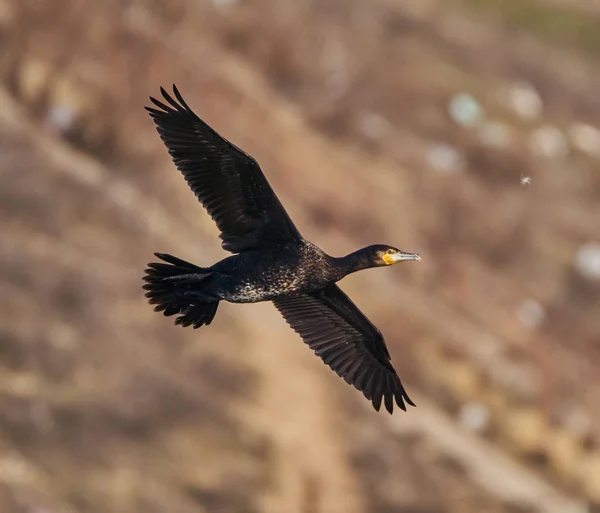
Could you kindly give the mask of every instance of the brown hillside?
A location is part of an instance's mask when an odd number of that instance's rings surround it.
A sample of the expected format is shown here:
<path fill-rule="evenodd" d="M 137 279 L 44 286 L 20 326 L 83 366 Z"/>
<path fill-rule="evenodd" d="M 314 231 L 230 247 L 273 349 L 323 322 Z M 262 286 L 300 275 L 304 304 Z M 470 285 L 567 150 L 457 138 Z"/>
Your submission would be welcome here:
<path fill-rule="evenodd" d="M 588 512 L 600 509 L 600 191 L 600 131 L 598 10 L 576 0 L 427 0 L 175 1 L 0 0 L 0 223 L 0 512 L 5 513 L 192 513 L 449 513 Z M 359 273 L 341 284 L 385 334 L 394 363 L 419 407 L 390 416 L 377 412 L 311 354 L 270 305 L 223 305 L 210 328 L 182 330 L 151 310 L 141 291 L 141 273 L 155 251 L 165 251 L 206 266 L 223 256 L 214 226 L 177 173 L 143 108 L 149 95 L 174 82 L 205 121 L 257 158 L 303 235 L 334 255 L 373 243 L 387 243 L 422 254 L 422 263 Z"/>

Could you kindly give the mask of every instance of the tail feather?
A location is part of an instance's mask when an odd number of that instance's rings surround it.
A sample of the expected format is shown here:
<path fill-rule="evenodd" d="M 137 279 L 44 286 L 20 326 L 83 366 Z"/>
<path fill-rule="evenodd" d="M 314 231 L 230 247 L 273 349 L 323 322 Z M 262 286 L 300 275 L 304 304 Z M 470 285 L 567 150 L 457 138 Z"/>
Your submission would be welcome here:
<path fill-rule="evenodd" d="M 168 254 L 155 253 L 155 256 L 168 263 L 150 262 L 145 272 L 143 289 L 147 291 L 145 296 L 149 299 L 149 303 L 155 305 L 154 310 L 158 312 L 162 311 L 165 316 L 179 315 L 174 323 L 186 327 L 192 325 L 195 329 L 203 325 L 210 325 L 217 311 L 218 301 L 202 293 L 200 283 L 213 274 L 209 270 L 195 265 Z"/>
<path fill-rule="evenodd" d="M 209 325 L 212 321 L 216 313 L 218 305 L 218 301 L 213 303 L 200 303 L 190 307 L 185 313 L 176 319 L 175 324 L 184 327 L 192 326 L 196 329 L 204 325 Z"/>

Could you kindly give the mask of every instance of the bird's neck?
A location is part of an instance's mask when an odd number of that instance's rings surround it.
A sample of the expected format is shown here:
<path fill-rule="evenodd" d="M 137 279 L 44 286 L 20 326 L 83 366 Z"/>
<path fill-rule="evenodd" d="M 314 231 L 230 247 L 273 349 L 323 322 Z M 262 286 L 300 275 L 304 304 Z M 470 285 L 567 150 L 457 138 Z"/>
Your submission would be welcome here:
<path fill-rule="evenodd" d="M 365 255 L 363 249 L 361 249 L 342 257 L 334 258 L 334 267 L 340 276 L 338 280 L 349 274 L 371 267 L 368 259 Z"/>

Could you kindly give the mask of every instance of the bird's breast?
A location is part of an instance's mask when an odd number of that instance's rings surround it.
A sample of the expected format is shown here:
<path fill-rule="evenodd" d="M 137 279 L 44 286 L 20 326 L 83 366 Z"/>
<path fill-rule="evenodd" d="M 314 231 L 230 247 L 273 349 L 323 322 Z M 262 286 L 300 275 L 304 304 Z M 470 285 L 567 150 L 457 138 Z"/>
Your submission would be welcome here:
<path fill-rule="evenodd" d="M 251 277 L 241 280 L 237 286 L 233 289 L 229 300 L 233 302 L 252 302 L 267 301 L 279 296 L 299 292 L 307 288 L 303 273 L 295 273 L 290 270 L 285 270 L 279 271 L 275 269 L 271 269 L 257 277 Z"/>

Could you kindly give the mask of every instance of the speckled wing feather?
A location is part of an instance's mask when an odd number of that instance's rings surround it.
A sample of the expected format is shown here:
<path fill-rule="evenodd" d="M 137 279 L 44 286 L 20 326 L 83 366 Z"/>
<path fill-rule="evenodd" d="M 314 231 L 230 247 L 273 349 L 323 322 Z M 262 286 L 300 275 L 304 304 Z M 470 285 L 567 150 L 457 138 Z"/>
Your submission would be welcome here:
<path fill-rule="evenodd" d="M 161 91 L 166 103 L 150 98 L 157 108 L 146 107 L 155 123 L 159 134 L 166 146 L 174 162 L 197 197 L 216 223 L 221 233 L 223 248 L 234 253 L 254 249 L 263 249 L 274 245 L 302 241 L 301 236 L 270 186 L 256 161 L 236 146 L 220 136 L 190 109 L 175 86 L 172 86 L 176 101 L 161 87 Z"/>
<path fill-rule="evenodd" d="M 392 413 L 394 400 L 401 409 L 406 410 L 405 402 L 414 406 L 391 363 L 389 353 L 381 333 L 366 317 L 337 285 L 331 284 L 324 289 L 315 293 L 284 296 L 272 301 L 288 323 L 302 338 L 307 345 L 333 370 L 348 383 L 362 392 L 372 403 L 378 412 L 383 401 L 387 410 Z"/>

